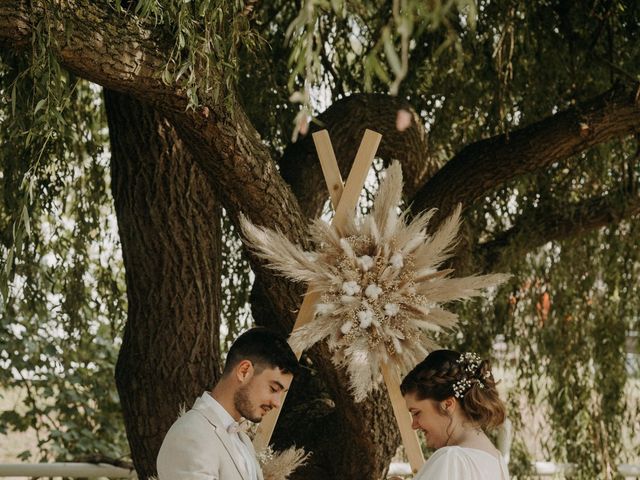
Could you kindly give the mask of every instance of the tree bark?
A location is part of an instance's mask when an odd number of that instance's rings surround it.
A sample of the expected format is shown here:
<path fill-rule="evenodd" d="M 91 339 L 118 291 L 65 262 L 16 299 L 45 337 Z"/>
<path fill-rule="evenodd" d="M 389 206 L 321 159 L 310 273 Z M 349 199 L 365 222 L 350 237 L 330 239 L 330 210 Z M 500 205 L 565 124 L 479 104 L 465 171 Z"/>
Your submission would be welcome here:
<path fill-rule="evenodd" d="M 355 94 L 335 102 L 312 123 L 309 133 L 287 148 L 280 162 L 282 176 L 291 187 L 299 202 L 303 214 L 308 218 L 315 218 L 319 215 L 328 196 L 326 187 L 312 137 L 313 132 L 323 129 L 328 130 L 341 173 L 345 182 L 365 130 L 370 129 L 381 134 L 382 139 L 376 155 L 388 163 L 397 159 L 402 165 L 405 198 L 411 198 L 425 182 L 435 174 L 439 167 L 429 156 L 427 134 L 421 119 L 406 100 L 382 94 Z M 400 131 L 397 120 L 399 112 L 409 117 L 409 123 Z"/>
<path fill-rule="evenodd" d="M 157 453 L 167 430 L 175 420 L 182 406 L 190 407 L 197 396 L 213 385 L 219 376 L 220 246 L 221 239 L 219 203 L 199 167 L 193 160 L 169 123 L 152 109 L 127 95 L 105 91 L 105 104 L 108 118 L 111 146 L 112 186 L 126 272 L 128 304 L 128 318 L 116 368 L 116 379 L 133 459 L 139 479 L 155 474 Z"/>

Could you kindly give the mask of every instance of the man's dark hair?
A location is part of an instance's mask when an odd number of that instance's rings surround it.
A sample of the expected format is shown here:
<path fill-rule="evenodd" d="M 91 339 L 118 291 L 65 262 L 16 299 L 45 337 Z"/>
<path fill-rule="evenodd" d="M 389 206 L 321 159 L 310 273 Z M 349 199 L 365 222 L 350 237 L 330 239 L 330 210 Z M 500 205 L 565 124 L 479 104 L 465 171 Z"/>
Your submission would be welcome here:
<path fill-rule="evenodd" d="M 290 373 L 295 375 L 299 367 L 299 363 L 293 351 L 287 342 L 285 337 L 273 331 L 263 327 L 255 327 L 245 332 L 238 337 L 231 346 L 227 355 L 223 375 L 230 373 L 237 364 L 246 359 L 252 362 L 258 373 L 266 368 L 278 368 L 284 373 Z"/>

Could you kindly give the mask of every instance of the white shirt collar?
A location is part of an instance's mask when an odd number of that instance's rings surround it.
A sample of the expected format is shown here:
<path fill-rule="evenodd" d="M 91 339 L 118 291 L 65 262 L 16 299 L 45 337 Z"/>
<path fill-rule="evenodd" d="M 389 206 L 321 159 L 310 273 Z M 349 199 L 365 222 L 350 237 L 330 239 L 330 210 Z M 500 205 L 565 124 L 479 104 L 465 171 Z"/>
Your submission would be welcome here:
<path fill-rule="evenodd" d="M 232 443 L 233 441 L 242 456 L 248 477 L 252 480 L 258 480 L 257 467 L 257 460 L 254 455 L 237 433 L 232 435 L 231 434 Z M 215 399 L 211 396 L 210 392 L 205 392 L 202 397 L 207 404 L 211 407 L 216 415 L 222 423 L 222 425 L 228 433 L 230 425 L 238 425 L 229 412 Z"/>
<path fill-rule="evenodd" d="M 204 399 L 213 409 L 215 413 L 221 421 L 223 426 L 227 430 L 231 424 L 238 424 L 231 415 L 209 392 L 205 392 L 203 396 Z"/>

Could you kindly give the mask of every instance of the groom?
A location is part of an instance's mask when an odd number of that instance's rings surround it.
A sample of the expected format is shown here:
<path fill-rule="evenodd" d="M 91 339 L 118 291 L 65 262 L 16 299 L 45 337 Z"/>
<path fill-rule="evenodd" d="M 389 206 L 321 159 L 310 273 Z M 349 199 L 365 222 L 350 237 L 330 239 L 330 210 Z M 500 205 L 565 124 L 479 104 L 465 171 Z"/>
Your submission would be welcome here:
<path fill-rule="evenodd" d="M 178 419 L 168 431 L 159 452 L 157 466 L 159 480 L 262 480 L 262 473 L 257 461 L 255 452 L 248 436 L 237 428 L 241 416 L 255 423 L 259 423 L 267 412 L 280 406 L 282 393 L 288 390 L 299 363 L 284 337 L 265 328 L 257 327 L 249 330 L 238 337 L 229 350 L 221 379 L 211 392 L 206 392 L 196 400 L 192 408 Z"/>

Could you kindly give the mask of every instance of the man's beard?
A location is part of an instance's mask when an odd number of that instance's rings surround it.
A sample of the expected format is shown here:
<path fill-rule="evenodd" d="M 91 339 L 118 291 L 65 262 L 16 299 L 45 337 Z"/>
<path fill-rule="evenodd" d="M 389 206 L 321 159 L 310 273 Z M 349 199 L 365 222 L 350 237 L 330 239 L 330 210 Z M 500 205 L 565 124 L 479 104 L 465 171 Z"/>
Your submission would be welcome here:
<path fill-rule="evenodd" d="M 262 416 L 253 416 L 254 407 L 250 401 L 248 389 L 248 385 L 247 385 L 240 388 L 235 392 L 233 402 L 234 400 L 234 407 L 240 414 L 243 417 L 254 423 L 258 423 L 262 421 Z"/>

